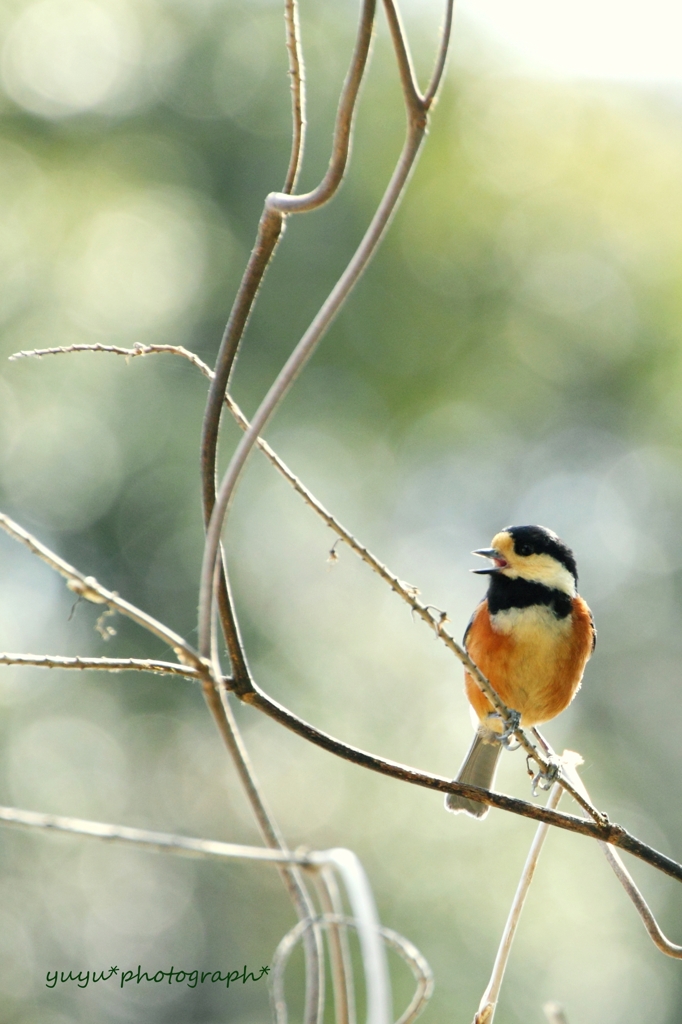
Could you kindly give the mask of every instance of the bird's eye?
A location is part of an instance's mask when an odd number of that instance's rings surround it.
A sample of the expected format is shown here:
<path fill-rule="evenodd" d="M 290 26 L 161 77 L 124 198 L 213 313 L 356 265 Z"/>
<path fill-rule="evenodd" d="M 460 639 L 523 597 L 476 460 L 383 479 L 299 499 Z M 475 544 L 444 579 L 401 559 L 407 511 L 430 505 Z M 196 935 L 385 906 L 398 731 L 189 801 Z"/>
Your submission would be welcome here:
<path fill-rule="evenodd" d="M 522 544 L 517 550 L 517 554 L 523 557 L 527 556 L 532 554 L 532 547 L 528 544 Z"/>

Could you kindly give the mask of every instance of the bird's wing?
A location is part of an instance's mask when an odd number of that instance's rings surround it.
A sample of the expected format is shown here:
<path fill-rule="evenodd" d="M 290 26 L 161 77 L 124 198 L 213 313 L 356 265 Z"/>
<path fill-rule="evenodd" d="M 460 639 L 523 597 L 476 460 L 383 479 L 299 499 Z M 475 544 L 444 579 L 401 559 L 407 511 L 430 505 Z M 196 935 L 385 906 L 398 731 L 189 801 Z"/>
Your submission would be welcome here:
<path fill-rule="evenodd" d="M 466 649 L 467 647 L 467 638 L 473 624 L 480 610 L 486 603 L 486 599 L 485 599 L 479 603 L 475 609 L 470 619 L 464 632 L 463 639 L 463 644 Z"/>
<path fill-rule="evenodd" d="M 590 610 L 590 619 L 592 630 L 592 643 L 591 652 L 594 652 L 596 646 L 597 638 L 597 631 L 594 620 L 594 616 Z"/>

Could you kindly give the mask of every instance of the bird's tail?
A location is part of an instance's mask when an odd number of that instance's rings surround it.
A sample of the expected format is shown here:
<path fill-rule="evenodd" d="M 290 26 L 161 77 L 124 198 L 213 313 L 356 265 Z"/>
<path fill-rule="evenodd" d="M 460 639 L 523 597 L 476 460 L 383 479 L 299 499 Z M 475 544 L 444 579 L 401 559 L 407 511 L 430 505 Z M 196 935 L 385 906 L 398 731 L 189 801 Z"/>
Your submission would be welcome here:
<path fill-rule="evenodd" d="M 502 748 L 499 735 L 492 732 L 481 723 L 455 781 L 491 790 L 493 783 L 498 761 Z M 457 794 L 449 793 L 445 799 L 445 808 L 454 813 L 464 812 L 477 818 L 486 817 L 490 806 Z"/>

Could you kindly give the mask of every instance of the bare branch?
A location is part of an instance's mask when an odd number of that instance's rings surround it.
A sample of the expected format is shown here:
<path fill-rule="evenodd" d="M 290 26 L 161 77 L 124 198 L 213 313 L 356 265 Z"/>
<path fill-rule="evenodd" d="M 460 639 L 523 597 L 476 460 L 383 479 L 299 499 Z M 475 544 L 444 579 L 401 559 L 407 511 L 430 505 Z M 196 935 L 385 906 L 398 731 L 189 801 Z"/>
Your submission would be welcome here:
<path fill-rule="evenodd" d="M 404 98 L 410 119 L 425 120 L 426 110 L 423 99 L 420 93 L 405 32 L 399 12 L 393 0 L 384 0 L 384 6 L 399 71 Z"/>
<path fill-rule="evenodd" d="M 185 358 L 199 369 L 209 380 L 213 380 L 215 374 L 197 355 L 181 346 L 158 344 L 147 345 L 138 343 L 132 348 L 96 343 L 94 344 L 77 344 L 40 349 L 18 351 L 9 357 L 10 362 L 25 358 L 41 358 L 45 356 L 67 354 L 79 352 L 100 352 L 121 355 L 128 359 L 151 354 L 173 354 Z M 232 643 L 227 639 L 234 667 L 238 668 L 243 665 L 242 675 L 248 677 L 235 624 L 231 635 Z M 219 597 L 222 607 L 230 604 L 229 593 L 223 580 Z"/>
<path fill-rule="evenodd" d="M 604 842 L 624 850 L 673 878 L 682 881 L 682 865 L 637 839 L 619 824 L 610 822 L 602 813 L 598 821 L 593 821 L 538 806 L 522 800 L 454 781 L 379 757 L 341 741 L 298 717 L 259 689 L 242 697 L 243 701 L 267 714 L 295 733 L 336 755 L 375 772 L 406 782 L 443 793 L 456 793 L 483 803 Z"/>
<path fill-rule="evenodd" d="M 8 517 L 0 513 L 0 525 L 9 535 L 25 544 L 31 551 L 66 578 L 69 588 L 86 599 L 98 604 L 105 604 L 123 613 L 171 645 L 180 660 L 192 666 L 201 680 L 204 695 L 220 733 L 234 760 L 252 806 L 265 841 L 269 847 L 285 850 L 285 846 L 259 792 L 247 755 L 237 731 L 236 724 L 222 687 L 219 692 L 207 666 L 181 637 L 115 594 L 105 589 L 92 577 L 86 577 L 48 549 Z M 302 919 L 308 917 L 314 911 L 302 879 L 296 869 L 284 866 L 281 871 L 286 886 Z M 312 934 L 317 947 L 314 965 L 316 974 L 321 973 L 321 939 L 316 930 Z"/>
<path fill-rule="evenodd" d="M 540 854 L 549 830 L 549 825 L 543 823 L 538 827 L 524 866 L 503 932 L 489 983 L 484 992 L 477 1012 L 474 1018 L 473 1024 L 492 1024 L 504 975 L 523 907 L 536 869 Z M 546 806 L 551 809 L 556 809 L 562 796 L 563 790 L 559 784 L 554 784 Z"/>
<path fill-rule="evenodd" d="M 395 1024 L 411 1024 L 423 1011 L 434 990 L 433 974 L 427 961 L 414 945 L 394 930 L 382 926 L 377 930 L 386 944 L 396 952 L 411 969 L 417 983 L 417 988 L 413 999 Z M 300 921 L 281 941 L 273 958 L 272 984 L 275 991 L 276 1017 L 278 1024 L 284 1024 L 286 1017 L 281 1011 L 283 1000 L 283 976 L 289 957 L 309 923 Z M 326 927 L 341 925 L 358 929 L 357 919 L 340 914 L 324 914 L 315 919 Z M 368 1019 L 374 1022 L 378 1018 L 368 1015 Z"/>
<path fill-rule="evenodd" d="M 392 1019 L 390 978 L 384 947 L 380 940 L 381 924 L 370 884 L 361 862 L 350 849 L 336 848 L 311 855 L 313 863 L 333 865 L 343 881 L 357 929 L 361 949 L 365 981 L 367 1021 L 373 1024 Z"/>
<path fill-rule="evenodd" d="M 236 722 L 224 686 L 216 686 L 211 678 L 203 682 L 204 697 L 217 725 L 234 763 L 265 844 L 272 849 L 288 852 L 285 842 L 267 805 L 259 786 Z M 323 1008 L 324 994 L 324 968 L 322 938 L 319 928 L 313 927 L 306 944 L 307 960 L 307 1019 L 318 1019 Z M 283 883 L 301 921 L 311 920 L 315 913 L 315 909 L 300 872 L 296 867 L 284 865 L 280 871 Z"/>
<path fill-rule="evenodd" d="M 210 379 L 213 374 L 209 367 L 194 353 L 184 347 L 164 344 L 147 344 L 137 343 L 131 348 L 95 343 L 91 344 L 75 344 L 42 349 L 22 350 L 14 353 L 8 357 L 8 361 L 17 361 L 24 358 L 41 358 L 45 356 L 67 354 L 82 352 L 104 353 L 121 355 L 128 359 L 153 354 L 168 353 L 182 356 L 200 369 L 202 373 Z"/>
<path fill-rule="evenodd" d="M 210 386 L 202 427 L 201 458 L 204 522 L 208 526 L 215 502 L 217 453 L 220 421 L 223 402 L 241 338 L 245 330 L 256 295 L 283 230 L 283 216 L 277 212 L 265 209 L 260 220 L 257 238 L 234 302 L 223 336 L 216 363 L 216 370 Z M 240 683 L 247 684 L 250 676 L 234 611 L 223 559 L 223 563 L 217 596 L 222 626 L 234 676 Z"/>
<path fill-rule="evenodd" d="M 109 842 L 132 844 L 146 846 L 158 851 L 205 858 L 228 858 L 269 862 L 275 865 L 297 864 L 308 868 L 311 864 L 307 854 L 302 854 L 202 839 L 136 828 L 0 806 L 0 822 L 6 825 L 32 829 L 34 828 L 87 836 Z"/>
<path fill-rule="evenodd" d="M 460 661 L 477 682 L 507 726 L 513 726 L 513 719 L 507 706 L 502 702 L 490 683 L 477 667 L 464 647 L 457 643 L 445 628 L 446 614 L 433 615 L 432 606 L 418 600 L 418 589 L 402 581 L 335 518 L 261 437 L 254 442 L 303 499 L 343 541 L 409 605 L 413 613 L 417 614 Z M 211 380 L 213 373 L 196 355 L 180 346 L 153 346 L 139 346 L 134 349 L 120 349 L 115 347 L 85 346 L 20 353 L 25 356 L 63 353 L 70 351 L 107 351 L 126 356 L 130 355 L 165 352 L 182 356 L 199 368 Z M 514 734 L 527 754 L 536 761 L 542 773 L 551 774 L 556 770 L 559 760 L 537 729 L 532 730 L 540 744 L 539 750 L 522 728 L 515 728 Z M 604 817 L 585 796 L 582 789 L 574 787 L 569 779 L 562 778 L 560 771 L 559 781 L 575 800 L 598 822 Z M 251 426 L 239 407 L 230 396 L 226 394 L 225 402 L 242 431 L 250 430 Z M 246 681 L 233 679 L 232 687 L 240 698 L 256 689 L 249 676 Z"/>
<path fill-rule="evenodd" d="M 672 943 L 665 935 L 658 924 L 653 913 L 647 903 L 617 852 L 604 842 L 599 842 L 609 864 L 631 900 L 640 916 L 649 935 L 658 949 L 666 955 L 676 959 L 682 959 L 682 946 Z M 590 799 L 587 790 L 574 765 L 568 764 L 567 770 L 576 788 L 582 791 L 587 799 Z"/>
<path fill-rule="evenodd" d="M 112 672 L 129 671 L 133 670 L 166 675 L 175 675 L 196 680 L 202 677 L 198 671 L 189 666 L 149 659 L 92 657 L 67 657 L 56 655 L 41 655 L 6 653 L 0 653 L 0 665 L 29 666 L 52 669 L 101 670 Z"/>
<path fill-rule="evenodd" d="M 674 878 L 682 881 L 682 866 L 633 837 L 623 828 L 604 819 L 599 823 L 547 810 L 524 801 L 459 783 L 380 758 L 343 742 L 317 729 L 270 698 L 259 689 L 245 695 L 242 699 L 308 740 L 338 756 L 384 775 L 445 793 L 454 792 L 500 808 L 594 838 L 625 850 Z M 227 695 L 221 686 L 221 697 L 216 692 L 203 664 L 194 666 L 197 677 L 202 678 L 204 691 L 221 733 L 228 746 L 239 746 L 240 741 L 231 728 L 233 717 L 226 701 Z M 0 516 L 0 524 L 13 536 L 19 539 L 67 577 L 82 581 L 86 579 L 29 535 L 5 516 Z M 98 585 L 97 597 L 106 602 L 108 593 Z M 113 660 L 123 668 L 135 659 Z M 244 760 L 242 767 L 248 777 L 248 762 Z M 88 588 L 95 585 L 89 576 Z M 150 662 L 154 672 L 158 663 Z M 181 672 L 191 678 L 195 673 Z"/>
<path fill-rule="evenodd" d="M 67 582 L 67 587 L 79 596 L 95 604 L 104 604 L 131 619 L 171 646 L 180 661 L 197 669 L 203 676 L 207 676 L 207 668 L 197 653 L 183 638 L 151 616 L 132 605 L 117 594 L 102 587 L 93 576 L 87 577 L 63 560 L 5 514 L 0 513 L 0 527 L 14 539 L 24 544 L 28 549 L 65 578 Z"/>
<path fill-rule="evenodd" d="M 654 915 L 617 852 L 604 843 L 600 843 L 606 857 L 616 876 L 623 886 L 638 912 L 650 937 L 659 950 L 671 958 L 682 959 L 682 946 L 672 943 L 665 935 L 658 924 Z"/>
<path fill-rule="evenodd" d="M 682 881 L 682 866 L 633 837 L 621 826 L 611 823 L 603 815 L 601 821 L 593 822 L 541 808 L 527 802 L 456 782 L 377 757 L 343 742 L 317 729 L 270 698 L 260 689 L 254 690 L 241 698 L 298 734 L 336 755 L 388 776 L 445 793 L 454 792 L 500 808 L 594 838 L 625 850 L 674 878 Z M 106 603 L 127 613 L 130 608 L 136 613 L 136 621 L 148 628 L 146 615 L 100 586 L 92 577 L 85 577 L 62 560 L 6 516 L 0 513 L 0 525 L 12 536 L 21 541 L 69 580 L 75 581 L 97 603 Z M 227 714 L 227 695 L 222 686 L 218 695 L 205 665 L 197 659 L 197 663 L 191 666 L 202 679 L 204 692 L 222 735 L 228 745 L 234 744 L 231 713 Z M 159 624 L 161 637 L 172 636 L 178 644 L 186 642 Z M 190 648 L 183 645 L 180 656 L 189 656 Z"/>
<path fill-rule="evenodd" d="M 222 481 L 208 527 L 201 580 L 199 626 L 200 650 L 211 656 L 211 611 L 213 596 L 213 572 L 218 554 L 223 523 L 237 480 L 257 438 L 324 334 L 329 325 L 369 262 L 394 213 L 422 142 L 425 129 L 411 131 L 392 179 L 367 232 L 358 249 L 317 315 L 281 371 L 256 413 L 251 425 L 240 442 Z"/>
<path fill-rule="evenodd" d="M 441 34 L 438 53 L 432 77 L 423 98 L 424 103 L 427 107 L 431 107 L 438 92 L 446 64 L 452 28 L 454 0 L 447 0 L 444 22 Z"/>
<path fill-rule="evenodd" d="M 287 195 L 285 189 L 282 193 L 271 192 L 266 199 L 266 208 L 284 214 L 308 212 L 325 204 L 335 195 L 344 176 L 349 154 L 353 121 L 360 87 L 368 61 L 375 17 L 376 0 L 363 0 L 357 39 L 339 101 L 332 145 L 332 153 L 327 173 L 317 188 L 308 193 L 298 196 Z"/>
<path fill-rule="evenodd" d="M 336 878 L 330 866 L 324 865 L 313 877 L 323 914 L 328 924 L 328 940 L 334 998 L 335 1024 L 356 1024 L 356 1010 L 351 957 L 346 926 L 339 922 L 343 915 L 343 906 Z"/>
<path fill-rule="evenodd" d="M 395 1024 L 411 1024 L 422 1013 L 434 990 L 434 979 L 430 966 L 419 950 L 408 940 L 393 930 L 382 926 L 381 933 L 386 943 L 393 948 L 410 968 L 417 983 L 417 988 L 411 1002 Z"/>
<path fill-rule="evenodd" d="M 223 336 L 216 363 L 216 372 L 210 388 L 202 429 L 201 457 L 204 515 L 207 527 L 214 507 L 215 498 L 218 437 L 222 406 L 239 346 L 261 283 L 284 228 L 284 215 L 268 197 L 260 220 L 256 242 L 234 302 Z M 351 62 L 351 68 L 341 96 L 330 169 L 323 182 L 335 181 L 334 190 L 340 183 L 348 154 L 353 111 L 368 55 L 374 16 L 375 0 L 365 0 L 356 45 Z M 235 679 L 239 685 L 248 685 L 250 676 L 233 607 L 223 554 L 217 597 L 222 625 Z M 286 204 L 288 187 L 293 184 L 292 175 L 294 156 L 298 146 L 297 166 L 302 152 L 302 113 L 301 109 L 301 139 L 297 145 L 295 114 L 291 162 L 284 189 L 277 201 Z M 290 61 L 297 61 L 299 53 L 294 11 L 289 23 L 289 43 Z M 327 188 L 325 193 L 327 200 L 334 193 Z M 302 79 L 298 96 L 302 98 Z"/>
<path fill-rule="evenodd" d="M 293 192 L 302 162 L 304 149 L 306 121 L 305 114 L 305 71 L 303 61 L 297 0 L 285 0 L 284 4 L 287 48 L 289 59 L 289 70 L 292 98 L 292 143 L 290 161 L 282 192 L 287 193 Z"/>

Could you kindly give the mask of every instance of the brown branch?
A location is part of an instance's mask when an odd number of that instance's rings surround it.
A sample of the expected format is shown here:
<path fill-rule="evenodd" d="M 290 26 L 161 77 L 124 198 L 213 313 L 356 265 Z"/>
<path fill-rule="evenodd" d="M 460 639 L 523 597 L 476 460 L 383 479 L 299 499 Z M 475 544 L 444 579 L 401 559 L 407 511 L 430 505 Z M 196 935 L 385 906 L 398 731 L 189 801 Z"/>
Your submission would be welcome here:
<path fill-rule="evenodd" d="M 300 35 L 299 15 L 297 0 L 285 0 L 284 6 L 286 30 L 286 42 L 289 60 L 289 70 L 292 98 L 292 145 L 289 165 L 282 191 L 289 194 L 294 189 L 303 158 L 306 122 L 305 115 L 305 76 Z"/>
<path fill-rule="evenodd" d="M 514 724 L 509 709 L 501 700 L 486 677 L 482 674 L 467 652 L 445 628 L 447 613 L 433 614 L 433 606 L 423 604 L 418 598 L 418 589 L 402 581 L 333 516 L 274 451 L 266 441 L 258 435 L 255 442 L 271 463 L 324 522 L 378 575 L 400 596 L 460 661 L 475 679 L 507 725 Z M 130 357 L 152 353 L 176 354 L 187 359 L 210 380 L 214 373 L 198 356 L 180 346 L 162 345 L 146 346 L 138 345 L 133 349 L 96 345 L 79 345 L 17 353 L 13 358 L 69 353 L 73 351 L 103 351 Z M 524 749 L 544 773 L 554 771 L 559 762 L 551 748 L 537 730 L 533 730 L 540 744 L 539 749 L 520 727 L 513 731 Z M 570 780 L 560 774 L 559 780 L 566 791 L 597 821 L 603 816 Z M 237 423 L 244 432 L 252 426 L 234 400 L 226 394 L 225 402 Z M 246 679 L 232 679 L 229 686 L 242 696 L 257 689 L 248 675 Z"/>
<path fill-rule="evenodd" d="M 202 427 L 201 462 L 205 523 L 207 527 L 215 504 L 215 483 L 219 430 L 222 406 L 240 343 L 261 283 L 284 228 L 283 204 L 287 201 L 287 186 L 293 184 L 292 171 L 296 140 L 294 136 L 290 167 L 283 192 L 273 194 L 267 198 L 260 222 L 255 246 L 241 282 L 222 340 L 216 363 L 216 369 L 209 393 Z M 347 158 L 353 114 L 360 83 L 366 66 L 374 16 L 375 0 L 364 0 L 356 45 L 351 61 L 351 65 L 340 100 L 330 168 L 320 188 L 325 196 L 313 205 L 319 205 L 331 198 L 341 181 Z M 222 566 L 217 593 L 219 612 L 234 676 L 239 685 L 247 685 L 250 676 L 230 593 L 225 561 L 221 553 Z M 299 54 L 295 18 L 289 20 L 289 45 L 290 61 L 295 62 Z M 294 122 L 296 136 L 296 116 Z"/>
<path fill-rule="evenodd" d="M 375 17 L 376 0 L 363 0 L 358 33 L 348 72 L 343 85 L 338 106 L 332 145 L 332 152 L 327 172 L 318 187 L 306 194 L 294 196 L 286 194 L 286 189 L 279 193 L 270 193 L 266 199 L 266 209 L 276 210 L 283 214 L 308 212 L 325 204 L 335 195 L 343 179 L 348 161 L 353 124 L 359 92 L 369 57 Z"/>
<path fill-rule="evenodd" d="M 676 879 L 682 882 L 682 865 L 637 839 L 621 826 L 611 822 L 603 814 L 600 821 L 594 821 L 537 806 L 526 801 L 454 781 L 382 758 L 340 741 L 300 718 L 259 689 L 243 696 L 242 700 L 314 744 L 357 765 L 404 782 L 445 793 L 457 793 L 477 801 L 604 842 L 622 849 Z"/>
<path fill-rule="evenodd" d="M 622 826 L 608 822 L 604 815 L 598 823 L 557 812 L 552 812 L 524 801 L 453 781 L 378 757 L 343 742 L 318 729 L 292 713 L 259 689 L 241 695 L 241 699 L 304 738 L 336 755 L 361 766 L 396 779 L 445 793 L 453 792 L 502 809 L 578 833 L 623 849 L 674 878 L 682 881 L 682 866 L 630 835 Z M 185 641 L 122 599 L 101 587 L 93 577 L 85 577 L 62 560 L 6 516 L 0 514 L 0 526 L 67 578 L 82 587 L 84 596 L 98 603 L 106 603 L 127 614 L 131 610 L 135 612 L 135 620 L 156 635 L 173 637 L 179 648 L 179 656 L 188 656 L 192 650 Z M 227 692 L 223 684 L 216 693 L 207 664 L 199 663 L 190 666 L 202 680 L 206 696 L 221 733 L 228 744 L 233 743 L 232 716 L 225 713 Z"/>
<path fill-rule="evenodd" d="M 251 426 L 236 449 L 218 490 L 208 526 L 201 579 L 199 601 L 199 649 L 209 657 L 212 646 L 211 638 L 214 570 L 220 549 L 220 537 L 230 501 L 244 465 L 259 435 L 318 344 L 353 288 L 366 269 L 392 219 L 413 169 L 426 132 L 427 122 L 426 111 L 411 117 L 403 150 L 380 204 L 358 248 L 341 276 L 271 387 L 255 414 Z M 235 679 L 240 686 L 242 682 L 235 671 Z"/>
<path fill-rule="evenodd" d="M 201 660 L 192 647 L 181 637 L 150 616 L 100 585 L 94 577 L 87 577 L 71 566 L 4 514 L 0 513 L 0 526 L 13 538 L 21 542 L 67 580 L 67 586 L 81 597 L 97 604 L 104 604 L 120 612 L 170 644 L 180 661 L 193 667 L 201 680 L 204 696 L 222 738 L 232 756 L 249 798 L 266 845 L 286 852 L 286 847 L 259 791 L 223 688 L 217 686 L 208 663 Z M 301 920 L 307 920 L 315 911 L 298 868 L 285 864 L 280 867 L 280 873 Z M 316 928 L 311 933 L 314 947 L 309 976 L 321 974 L 322 954 L 320 930 Z M 317 984 L 310 989 L 315 1007 L 310 1009 L 307 1020 L 317 1019 L 322 991 L 321 985 Z"/>
<path fill-rule="evenodd" d="M 222 406 L 240 341 L 244 331 L 259 288 L 283 230 L 283 216 L 276 211 L 265 210 L 260 221 L 257 239 L 239 288 L 221 343 L 214 376 L 211 382 L 202 426 L 201 459 L 204 517 L 205 525 L 208 526 L 215 502 L 216 485 L 215 480 L 219 430 Z M 233 674 L 241 682 L 247 682 L 250 677 L 233 609 L 225 571 L 223 567 L 218 594 L 219 609 Z"/>
<path fill-rule="evenodd" d="M 507 811 L 587 836 L 623 849 L 674 878 L 682 881 L 682 866 L 633 837 L 621 826 L 614 823 L 599 824 L 561 813 L 552 813 L 543 808 L 522 800 L 459 783 L 382 758 L 345 743 L 319 730 L 259 691 L 245 696 L 244 701 L 316 745 L 350 762 L 401 781 L 446 793 L 454 792 Z M 0 654 L 0 664 L 24 664 L 60 668 L 94 668 L 123 671 L 129 668 L 182 675 L 188 678 L 195 678 L 199 675 L 188 667 L 153 661 L 146 662 L 135 659 L 83 659 L 50 658 L 54 665 L 48 665 L 47 659 L 40 656 Z"/>

